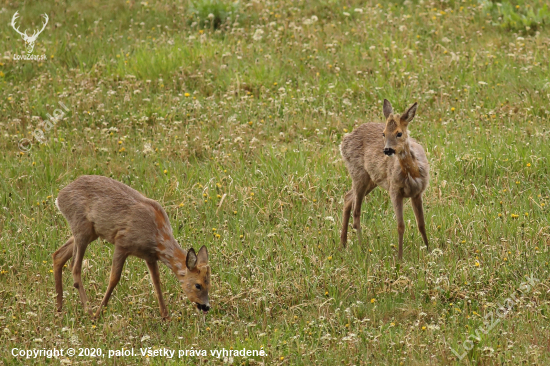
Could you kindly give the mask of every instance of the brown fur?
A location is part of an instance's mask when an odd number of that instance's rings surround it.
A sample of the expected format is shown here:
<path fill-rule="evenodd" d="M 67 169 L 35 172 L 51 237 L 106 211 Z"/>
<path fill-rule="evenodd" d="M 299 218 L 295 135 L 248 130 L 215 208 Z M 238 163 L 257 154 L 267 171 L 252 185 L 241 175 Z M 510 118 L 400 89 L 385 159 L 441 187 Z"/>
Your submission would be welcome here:
<path fill-rule="evenodd" d="M 57 296 L 57 310 L 61 312 L 63 299 L 62 278 L 62 267 L 73 256 L 72 270 L 74 286 L 78 291 L 85 310 L 87 309 L 87 299 L 81 277 L 82 261 L 87 245 L 99 237 L 115 245 L 113 263 L 108 288 L 104 298 L 95 315 L 99 317 L 102 307 L 107 305 L 112 292 L 120 279 L 125 260 L 130 255 L 144 259 L 148 267 L 159 303 L 161 317 L 168 318 L 168 312 L 163 299 L 157 261 L 161 261 L 172 270 L 180 282 L 186 296 L 200 308 L 209 309 L 208 292 L 210 288 L 210 268 L 208 264 L 208 255 L 205 245 L 196 254 L 192 247 L 187 253 L 179 245 L 173 236 L 168 216 L 159 203 L 146 197 L 124 184 L 109 178 L 100 176 L 81 176 L 59 192 L 56 204 L 69 223 L 73 236 L 53 254 L 54 273 Z M 201 285 L 199 290 L 195 285 Z"/>
<path fill-rule="evenodd" d="M 384 114 L 386 118 L 386 124 L 371 123 L 363 124 L 349 134 L 345 136 L 340 147 L 341 153 L 352 180 L 352 188 L 345 196 L 344 203 L 343 224 L 341 234 L 341 244 L 346 247 L 348 224 L 352 208 L 354 219 L 353 226 L 357 231 L 359 243 L 362 241 L 360 223 L 361 204 L 365 196 L 378 186 L 389 192 L 398 223 L 399 245 L 398 259 L 402 258 L 402 250 L 404 228 L 403 213 L 403 198 L 410 198 L 416 218 L 419 230 L 427 247 L 428 241 L 426 233 L 422 203 L 422 195 L 429 182 L 429 166 L 423 147 L 408 136 L 408 124 L 414 117 L 417 105 L 416 103 L 401 115 L 394 114 L 390 102 L 384 99 Z M 391 157 L 384 154 L 385 149 L 391 149 L 396 152 Z M 403 135 L 398 137 L 398 132 Z"/>

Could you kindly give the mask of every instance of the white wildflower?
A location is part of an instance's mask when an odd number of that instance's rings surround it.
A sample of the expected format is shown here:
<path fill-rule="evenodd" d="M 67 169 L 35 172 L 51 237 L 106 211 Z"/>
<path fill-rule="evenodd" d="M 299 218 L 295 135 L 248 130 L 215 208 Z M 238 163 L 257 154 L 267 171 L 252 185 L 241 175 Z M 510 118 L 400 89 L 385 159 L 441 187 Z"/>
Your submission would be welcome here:
<path fill-rule="evenodd" d="M 434 248 L 430 254 L 431 256 L 438 257 L 442 255 L 443 255 L 443 254 L 442 250 L 438 248 Z"/>
<path fill-rule="evenodd" d="M 348 336 L 342 338 L 342 341 L 354 341 L 356 336 L 357 335 L 353 333 L 349 333 L 351 334 L 348 334 Z"/>
<path fill-rule="evenodd" d="M 151 144 L 150 143 L 146 143 L 144 144 L 143 153 L 146 154 L 152 153 L 155 151 L 152 148 Z"/>
<path fill-rule="evenodd" d="M 252 38 L 254 39 L 252 40 L 258 41 L 262 39 L 264 34 L 264 31 L 261 29 L 257 29 L 254 34 Z"/>

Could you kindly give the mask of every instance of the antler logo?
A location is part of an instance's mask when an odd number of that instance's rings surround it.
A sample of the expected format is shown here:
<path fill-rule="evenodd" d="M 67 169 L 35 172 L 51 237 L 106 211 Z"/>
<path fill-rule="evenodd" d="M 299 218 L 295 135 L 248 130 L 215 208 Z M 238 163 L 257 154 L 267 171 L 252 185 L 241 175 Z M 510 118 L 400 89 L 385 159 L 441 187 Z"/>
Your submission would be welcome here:
<path fill-rule="evenodd" d="M 45 21 L 41 30 L 39 31 L 35 30 L 31 36 L 27 35 L 27 30 L 24 32 L 20 32 L 18 28 L 15 23 L 19 16 L 17 10 L 12 19 L 11 24 L 15 31 L 21 35 L 26 44 L 26 50 L 28 54 L 32 53 L 34 48 L 35 41 L 36 41 L 38 36 L 45 28 L 47 24 L 49 19 L 46 13 L 41 16 L 44 17 Z"/>

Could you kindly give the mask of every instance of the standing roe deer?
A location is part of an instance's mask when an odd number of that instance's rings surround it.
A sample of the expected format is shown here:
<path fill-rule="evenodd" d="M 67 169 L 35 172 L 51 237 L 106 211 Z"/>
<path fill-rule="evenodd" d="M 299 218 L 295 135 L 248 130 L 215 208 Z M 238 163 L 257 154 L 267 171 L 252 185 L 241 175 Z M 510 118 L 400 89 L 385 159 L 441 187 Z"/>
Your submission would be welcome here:
<path fill-rule="evenodd" d="M 205 245 L 196 254 L 193 248 L 186 252 L 182 249 L 174 238 L 167 214 L 158 202 L 147 198 L 127 185 L 103 176 L 81 176 L 60 191 L 56 201 L 56 205 L 69 223 L 73 236 L 52 255 L 57 296 L 57 310 L 61 312 L 63 299 L 62 278 L 62 267 L 73 256 L 72 269 L 74 287 L 78 289 L 85 311 L 87 310 L 87 297 L 82 283 L 81 272 L 83 258 L 87 245 L 99 237 L 114 244 L 114 254 L 108 289 L 94 317 L 98 317 L 103 306 L 107 305 L 112 292 L 120 279 L 125 260 L 130 255 L 144 259 L 148 267 L 159 303 L 161 317 L 168 318 L 168 312 L 163 299 L 157 261 L 161 261 L 172 270 L 180 282 L 187 297 L 196 304 L 197 308 L 205 313 L 210 309 L 208 293 L 210 286 L 210 268 L 208 264 L 208 254 Z"/>
<path fill-rule="evenodd" d="M 422 202 L 422 194 L 427 187 L 429 179 L 429 165 L 424 151 L 421 145 L 408 136 L 407 126 L 414 118 L 418 103 L 414 103 L 403 115 L 394 114 L 390 102 L 384 98 L 383 112 L 387 123 L 369 123 L 361 125 L 352 132 L 344 137 L 340 147 L 342 157 L 352 178 L 352 189 L 345 194 L 343 214 L 343 224 L 341 232 L 341 244 L 346 247 L 348 225 L 351 209 L 354 208 L 353 217 L 353 226 L 357 231 L 359 244 L 362 240 L 360 224 L 361 205 L 364 197 L 376 187 L 380 186 L 389 192 L 398 224 L 399 244 L 398 258 L 402 260 L 404 224 L 403 215 L 403 198 L 410 197 L 419 230 L 429 251 L 428 241 L 426 233 Z"/>

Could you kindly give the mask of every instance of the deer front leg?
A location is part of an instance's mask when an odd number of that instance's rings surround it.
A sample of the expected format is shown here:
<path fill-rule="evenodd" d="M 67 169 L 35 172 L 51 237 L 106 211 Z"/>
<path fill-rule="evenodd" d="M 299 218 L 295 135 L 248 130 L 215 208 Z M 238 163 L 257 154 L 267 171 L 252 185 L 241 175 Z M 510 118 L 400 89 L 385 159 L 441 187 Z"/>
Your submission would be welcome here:
<path fill-rule="evenodd" d="M 158 264 L 156 260 L 151 261 L 146 262 L 150 272 L 151 277 L 155 290 L 158 299 L 161 316 L 165 319 L 168 319 L 168 311 L 164 302 L 161 287 L 160 278 L 160 274 Z"/>
<path fill-rule="evenodd" d="M 418 194 L 418 196 L 411 198 L 411 202 L 416 219 L 418 227 L 424 242 L 426 245 L 428 252 L 429 248 L 428 240 L 425 228 L 425 223 L 423 209 L 422 196 Z"/>
<path fill-rule="evenodd" d="M 100 316 L 102 307 L 107 305 L 111 295 L 114 289 L 118 283 L 121 277 L 123 266 L 128 255 L 126 253 L 120 246 L 115 245 L 112 267 L 108 287 L 104 297 L 95 315 L 96 319 Z"/>
<path fill-rule="evenodd" d="M 390 194 L 396 217 L 399 238 L 399 242 L 398 259 L 402 261 L 403 249 L 403 237 L 405 226 L 403 216 L 403 196 L 397 193 L 392 193 L 394 194 Z"/>

